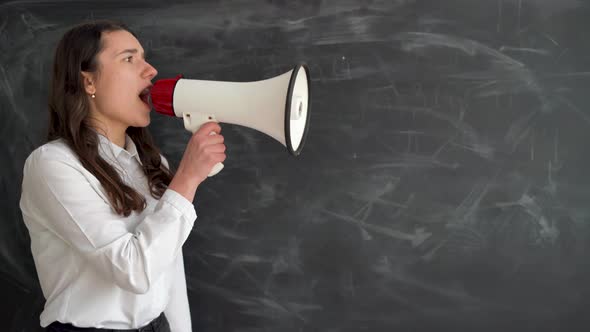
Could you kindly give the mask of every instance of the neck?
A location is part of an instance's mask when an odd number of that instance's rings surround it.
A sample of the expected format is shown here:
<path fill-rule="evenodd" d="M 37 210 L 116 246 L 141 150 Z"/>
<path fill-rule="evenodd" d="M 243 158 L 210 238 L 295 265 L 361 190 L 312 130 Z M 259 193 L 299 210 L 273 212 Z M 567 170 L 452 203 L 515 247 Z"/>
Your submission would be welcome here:
<path fill-rule="evenodd" d="M 104 136 L 110 141 L 120 147 L 125 149 L 126 137 L 126 128 L 116 128 L 110 127 L 110 128 L 103 126 L 93 126 L 96 131 L 100 134 Z"/>
<path fill-rule="evenodd" d="M 90 121 L 91 125 L 96 131 L 109 139 L 113 143 L 117 145 L 122 148 L 125 148 L 125 141 L 126 131 L 128 127 L 120 123 L 112 121 L 109 119 L 104 117 L 91 106 L 91 117 Z"/>
<path fill-rule="evenodd" d="M 121 131 L 123 132 L 113 133 L 109 136 L 107 136 L 108 139 L 115 144 L 124 149 L 125 147 L 126 140 L 125 137 L 125 131 Z"/>

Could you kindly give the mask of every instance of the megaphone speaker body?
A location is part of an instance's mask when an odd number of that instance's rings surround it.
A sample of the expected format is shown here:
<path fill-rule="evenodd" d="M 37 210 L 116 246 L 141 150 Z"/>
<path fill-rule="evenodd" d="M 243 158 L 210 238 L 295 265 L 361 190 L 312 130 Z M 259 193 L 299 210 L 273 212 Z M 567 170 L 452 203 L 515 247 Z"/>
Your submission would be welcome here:
<path fill-rule="evenodd" d="M 310 111 L 309 105 L 310 97 L 310 79 L 308 67 L 304 64 L 299 64 L 290 71 L 276 77 L 264 80 L 252 82 L 233 82 L 185 79 L 180 75 L 173 79 L 165 79 L 156 81 L 151 91 L 152 104 L 157 112 L 183 118 L 185 128 L 194 133 L 204 124 L 211 121 L 239 125 L 251 128 L 266 134 L 285 146 L 290 153 L 296 156 L 301 153 L 309 127 Z M 208 176 L 213 176 L 223 168 L 223 164 L 217 164 Z"/>

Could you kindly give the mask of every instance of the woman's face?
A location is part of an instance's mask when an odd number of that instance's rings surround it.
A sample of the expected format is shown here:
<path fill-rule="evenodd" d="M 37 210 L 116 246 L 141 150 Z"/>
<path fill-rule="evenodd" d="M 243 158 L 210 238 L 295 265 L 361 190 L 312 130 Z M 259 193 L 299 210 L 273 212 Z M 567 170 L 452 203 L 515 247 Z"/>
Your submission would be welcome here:
<path fill-rule="evenodd" d="M 151 109 L 147 97 L 150 93 L 145 94 L 146 89 L 151 87 L 151 81 L 157 74 L 157 70 L 146 62 L 143 49 L 137 39 L 129 31 L 119 30 L 108 32 L 103 32 L 102 37 L 103 48 L 97 56 L 98 64 L 98 70 L 94 73 L 83 73 L 85 80 L 85 88 L 89 96 L 94 93 L 96 98 L 91 98 L 91 114 L 99 127 L 111 132 L 124 131 L 130 126 L 137 127 L 146 127 L 150 122 L 150 115 Z"/>

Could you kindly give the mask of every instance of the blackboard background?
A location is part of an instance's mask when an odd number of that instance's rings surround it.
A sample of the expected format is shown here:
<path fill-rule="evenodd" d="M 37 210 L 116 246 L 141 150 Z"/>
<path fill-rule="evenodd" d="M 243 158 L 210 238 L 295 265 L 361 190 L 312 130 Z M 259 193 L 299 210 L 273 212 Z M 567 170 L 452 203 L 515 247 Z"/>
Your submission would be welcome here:
<path fill-rule="evenodd" d="M 589 313 L 590 182 L 588 149 L 590 120 L 590 5 L 584 0 L 524 0 L 242 1 L 14 1 L 0 5 L 0 217 L 0 315 L 2 331 L 37 331 L 43 300 L 30 252 L 28 234 L 18 207 L 24 159 L 45 140 L 47 117 L 46 101 L 53 46 L 67 28 L 86 19 L 120 19 L 136 31 L 161 79 L 183 73 L 187 78 L 250 81 L 277 76 L 301 61 L 308 63 L 313 79 L 311 129 L 301 157 L 290 157 L 282 146 L 265 135 L 243 127 L 224 125 L 228 154 L 225 170 L 201 187 L 194 202 L 199 218 L 184 250 L 194 331 L 586 331 Z M 154 114 L 150 127 L 162 151 L 176 165 L 189 136 L 181 121 Z"/>

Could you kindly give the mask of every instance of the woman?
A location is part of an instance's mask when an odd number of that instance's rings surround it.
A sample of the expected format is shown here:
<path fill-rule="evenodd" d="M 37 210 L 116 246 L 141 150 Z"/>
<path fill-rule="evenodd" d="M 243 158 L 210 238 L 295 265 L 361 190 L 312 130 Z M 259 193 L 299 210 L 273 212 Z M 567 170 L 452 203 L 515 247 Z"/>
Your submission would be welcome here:
<path fill-rule="evenodd" d="M 170 171 L 166 160 L 161 156 L 146 127 L 150 122 L 151 109 L 147 99 L 151 82 L 158 72 L 144 59 L 144 50 L 132 32 L 123 25 L 108 21 L 98 21 L 77 26 L 66 32 L 58 44 L 55 54 L 49 100 L 49 142 L 32 152 L 25 162 L 20 205 L 31 240 L 31 250 L 46 303 L 40 318 L 41 325 L 49 331 L 115 331 L 122 330 L 191 332 L 191 324 L 183 262 L 182 246 L 191 231 L 196 215 L 192 202 L 196 191 L 214 165 L 225 160 L 225 147 L 220 126 L 212 122 L 205 125 L 191 137 L 175 174 Z"/>

